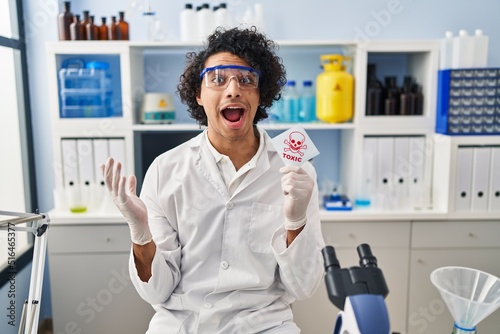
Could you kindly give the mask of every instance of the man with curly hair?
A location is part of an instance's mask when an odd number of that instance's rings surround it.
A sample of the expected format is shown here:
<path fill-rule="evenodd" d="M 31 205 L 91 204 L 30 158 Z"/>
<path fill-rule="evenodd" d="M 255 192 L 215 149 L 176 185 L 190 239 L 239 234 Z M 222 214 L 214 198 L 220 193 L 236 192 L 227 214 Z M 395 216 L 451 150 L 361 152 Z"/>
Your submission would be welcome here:
<path fill-rule="evenodd" d="M 291 303 L 310 297 L 320 285 L 324 272 L 321 250 L 324 246 L 319 219 L 318 189 L 315 170 L 309 162 L 300 166 L 285 166 L 271 143 L 269 135 L 255 124 L 267 117 L 267 110 L 280 96 L 286 73 L 281 60 L 276 53 L 277 45 L 254 28 L 224 30 L 219 28 L 210 36 L 204 50 L 187 54 L 188 63 L 178 86 L 179 94 L 191 115 L 205 130 L 194 138 L 158 156 L 147 170 L 139 199 L 136 195 L 136 180 L 133 175 L 128 178 L 120 175 L 121 165 L 110 158 L 102 168 L 106 182 L 116 204 L 129 224 L 133 244 L 130 259 L 130 273 L 132 281 L 141 297 L 153 306 L 156 312 L 150 323 L 148 333 L 300 333 L 292 318 Z"/>

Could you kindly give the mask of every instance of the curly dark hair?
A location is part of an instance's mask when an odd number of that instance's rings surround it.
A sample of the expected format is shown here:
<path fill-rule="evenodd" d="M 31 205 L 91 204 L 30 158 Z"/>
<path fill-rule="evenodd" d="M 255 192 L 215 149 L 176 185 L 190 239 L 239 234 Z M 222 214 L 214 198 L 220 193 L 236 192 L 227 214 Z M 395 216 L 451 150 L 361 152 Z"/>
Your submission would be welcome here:
<path fill-rule="evenodd" d="M 255 124 L 268 117 L 267 109 L 272 106 L 273 102 L 281 99 L 281 90 L 286 82 L 286 71 L 281 58 L 277 55 L 278 45 L 261 33 L 254 27 L 242 29 L 238 28 L 224 29 L 219 27 L 208 39 L 204 49 L 198 52 L 187 52 L 187 66 L 180 78 L 180 82 L 177 87 L 181 101 L 186 104 L 191 117 L 201 125 L 207 125 L 207 117 L 203 107 L 197 104 L 196 96 L 200 93 L 202 81 L 199 76 L 205 65 L 206 60 L 212 55 L 223 52 L 229 52 L 245 60 L 252 67 L 260 71 L 259 88 L 260 103 L 253 122 Z"/>

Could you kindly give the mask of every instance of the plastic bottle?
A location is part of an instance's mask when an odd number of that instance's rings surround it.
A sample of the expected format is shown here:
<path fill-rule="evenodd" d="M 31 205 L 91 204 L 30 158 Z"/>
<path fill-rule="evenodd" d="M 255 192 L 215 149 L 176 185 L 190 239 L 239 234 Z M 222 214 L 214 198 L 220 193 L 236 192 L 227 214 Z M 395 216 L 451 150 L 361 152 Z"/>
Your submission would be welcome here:
<path fill-rule="evenodd" d="M 440 69 L 451 69 L 452 67 L 453 51 L 453 33 L 450 31 L 446 31 L 445 36 L 440 42 Z"/>
<path fill-rule="evenodd" d="M 474 39 L 474 44 L 473 51 L 474 49 L 473 63 L 473 67 L 478 68 L 483 68 L 488 66 L 488 44 L 489 40 L 488 36 L 484 35 L 482 30 L 476 28 Z"/>
<path fill-rule="evenodd" d="M 369 116 L 381 115 L 383 112 L 383 103 L 384 99 L 383 96 L 384 88 L 381 82 L 377 79 L 376 72 L 376 64 L 368 64 L 367 83 L 366 108 L 366 115 Z"/>
<path fill-rule="evenodd" d="M 263 10 L 263 5 L 260 3 L 256 3 L 254 6 L 254 14 L 253 23 L 257 28 L 261 32 L 265 30 L 265 26 Z"/>
<path fill-rule="evenodd" d="M 197 13 L 198 23 L 198 40 L 201 41 L 205 40 L 207 36 L 211 34 L 213 25 L 213 14 L 208 3 L 204 3 L 201 8 Z"/>
<path fill-rule="evenodd" d="M 289 80 L 287 84 L 282 96 L 283 101 L 282 118 L 282 122 L 288 123 L 299 122 L 299 95 L 296 88 L 296 82 L 293 80 Z"/>
<path fill-rule="evenodd" d="M 229 12 L 227 8 L 227 4 L 225 3 L 220 3 L 216 12 L 215 13 L 215 21 L 216 27 L 220 27 L 227 28 L 231 27 L 231 17 Z"/>
<path fill-rule="evenodd" d="M 97 40 L 98 38 L 99 33 L 99 29 L 97 25 L 95 25 L 94 20 L 94 16 L 90 16 L 90 19 L 86 26 L 87 41 L 88 40 Z"/>
<path fill-rule="evenodd" d="M 126 14 L 122 11 L 120 12 L 119 13 L 119 19 L 117 25 L 117 39 L 120 40 L 129 40 L 129 24 L 124 19 L 124 14 Z"/>
<path fill-rule="evenodd" d="M 305 80 L 303 83 L 303 87 L 302 92 L 300 95 L 300 103 L 299 120 L 305 122 L 312 122 L 316 121 L 316 99 L 315 92 L 313 88 L 313 82 L 310 80 Z"/>
<path fill-rule="evenodd" d="M 474 36 L 469 36 L 466 30 L 459 30 L 459 36 L 453 38 L 453 44 L 452 69 L 473 68 L 474 48 Z"/>
<path fill-rule="evenodd" d="M 117 25 L 116 16 L 111 16 L 111 22 L 109 26 L 109 36 L 110 40 L 117 40 L 117 31 L 118 27 Z"/>
<path fill-rule="evenodd" d="M 65 0 L 64 5 L 64 11 L 61 12 L 58 16 L 58 24 L 59 36 L 59 40 L 71 40 L 70 27 L 74 20 L 73 15 L 70 10 L 70 2 Z"/>
<path fill-rule="evenodd" d="M 73 23 L 71 23 L 70 28 L 70 32 L 71 40 L 82 40 L 83 32 L 83 30 L 86 28 L 82 26 L 80 20 L 80 15 L 75 15 L 74 18 Z"/>
<path fill-rule="evenodd" d="M 186 3 L 184 9 L 180 13 L 180 18 L 179 16 L 180 23 L 180 27 L 181 41 L 186 42 L 192 42 L 197 40 L 198 31 L 198 27 L 197 12 L 195 12 L 191 3 Z"/>
<path fill-rule="evenodd" d="M 102 20 L 102 24 L 98 27 L 98 39 L 101 40 L 109 40 L 109 34 L 108 27 L 106 23 L 106 17 L 102 17 L 101 20 Z"/>
<path fill-rule="evenodd" d="M 269 110 L 268 114 L 268 118 L 264 120 L 264 122 L 269 123 L 271 123 L 282 122 L 283 108 L 283 99 L 279 99 L 281 100 L 275 101 L 274 100 L 273 104 Z"/>

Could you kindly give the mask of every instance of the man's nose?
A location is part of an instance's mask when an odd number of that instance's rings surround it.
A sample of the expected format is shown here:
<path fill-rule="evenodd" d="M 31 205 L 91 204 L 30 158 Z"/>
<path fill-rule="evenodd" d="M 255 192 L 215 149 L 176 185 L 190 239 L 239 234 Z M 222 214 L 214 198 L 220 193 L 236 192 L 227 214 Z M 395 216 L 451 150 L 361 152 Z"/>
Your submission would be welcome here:
<path fill-rule="evenodd" d="M 240 90 L 239 83 L 237 77 L 233 76 L 231 76 L 228 80 L 227 86 L 226 89 L 227 94 L 233 96 L 238 96 L 240 92 Z"/>

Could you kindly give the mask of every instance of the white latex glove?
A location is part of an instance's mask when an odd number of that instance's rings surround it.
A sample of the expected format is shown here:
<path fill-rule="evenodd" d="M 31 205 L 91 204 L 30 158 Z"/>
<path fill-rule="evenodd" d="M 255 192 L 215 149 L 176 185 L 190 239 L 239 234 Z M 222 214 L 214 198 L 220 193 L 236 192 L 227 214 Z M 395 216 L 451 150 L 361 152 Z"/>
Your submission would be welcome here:
<path fill-rule="evenodd" d="M 143 201 L 138 198 L 136 194 L 136 185 L 137 181 L 135 175 L 131 175 L 128 179 L 124 176 L 121 176 L 121 162 L 117 162 L 115 167 L 113 158 L 108 158 L 107 163 L 100 166 L 107 187 L 113 197 L 113 202 L 125 218 L 129 225 L 132 242 L 139 245 L 143 245 L 148 243 L 153 239 L 149 227 L 147 209 Z"/>
<path fill-rule="evenodd" d="M 282 188 L 284 195 L 284 206 L 285 222 L 284 227 L 288 230 L 295 230 L 305 225 L 307 218 L 306 214 L 314 186 L 314 182 L 311 178 L 301 167 L 297 166 L 288 165 L 281 168 L 280 171 L 283 175 L 281 182 Z"/>

